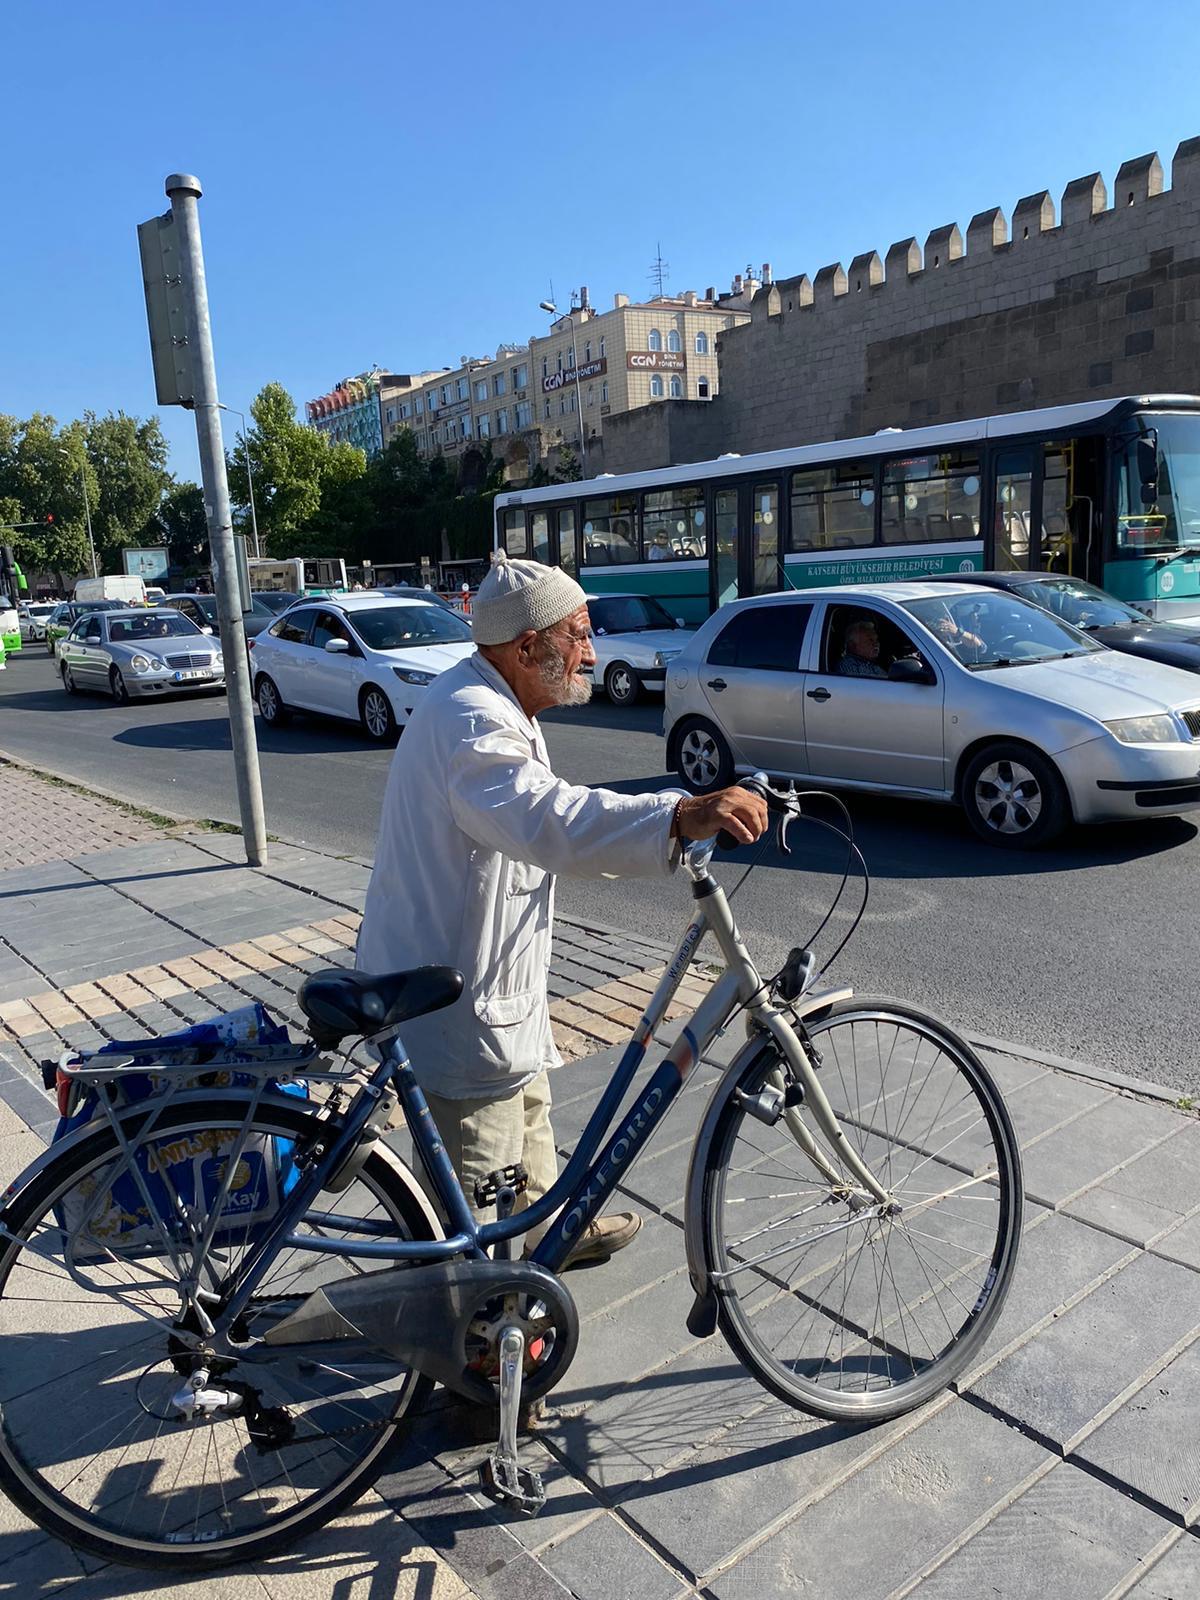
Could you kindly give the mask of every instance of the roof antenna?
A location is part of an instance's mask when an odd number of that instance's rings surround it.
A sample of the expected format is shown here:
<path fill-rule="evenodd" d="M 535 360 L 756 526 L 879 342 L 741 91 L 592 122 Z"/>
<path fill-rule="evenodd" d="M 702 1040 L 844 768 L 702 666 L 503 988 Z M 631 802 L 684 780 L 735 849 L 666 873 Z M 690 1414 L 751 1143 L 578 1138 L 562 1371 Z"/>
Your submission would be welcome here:
<path fill-rule="evenodd" d="M 656 242 L 656 256 L 649 273 L 651 283 L 655 286 L 657 297 L 661 298 L 666 295 L 670 264 L 663 259 L 661 252 L 661 242 Z"/>

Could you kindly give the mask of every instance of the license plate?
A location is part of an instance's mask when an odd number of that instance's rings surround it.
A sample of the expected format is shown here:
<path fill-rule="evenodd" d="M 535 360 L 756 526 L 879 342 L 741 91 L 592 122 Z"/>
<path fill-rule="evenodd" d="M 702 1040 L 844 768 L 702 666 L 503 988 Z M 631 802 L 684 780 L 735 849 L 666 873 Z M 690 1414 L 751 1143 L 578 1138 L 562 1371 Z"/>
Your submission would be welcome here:
<path fill-rule="evenodd" d="M 174 671 L 174 681 L 178 682 L 208 679 L 213 675 L 209 669 L 186 669 Z"/>

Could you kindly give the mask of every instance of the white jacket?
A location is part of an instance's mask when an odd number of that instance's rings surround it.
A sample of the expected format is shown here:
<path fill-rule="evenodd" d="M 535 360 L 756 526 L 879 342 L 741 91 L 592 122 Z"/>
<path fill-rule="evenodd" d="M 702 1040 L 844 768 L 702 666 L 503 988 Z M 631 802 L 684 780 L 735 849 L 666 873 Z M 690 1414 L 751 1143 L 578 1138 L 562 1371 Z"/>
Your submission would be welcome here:
<path fill-rule="evenodd" d="M 374 866 L 355 958 L 360 971 L 388 972 L 430 963 L 455 966 L 465 975 L 464 995 L 451 1007 L 404 1024 L 400 1031 L 420 1082 L 438 1095 L 465 1099 L 509 1094 L 559 1059 L 551 1033 L 547 992 L 555 872 L 584 877 L 669 874 L 675 861 L 669 829 L 679 792 L 630 796 L 568 784 L 554 777 L 538 722 L 526 716 L 502 676 L 478 653 L 438 676 L 405 728 L 391 766 Z"/>

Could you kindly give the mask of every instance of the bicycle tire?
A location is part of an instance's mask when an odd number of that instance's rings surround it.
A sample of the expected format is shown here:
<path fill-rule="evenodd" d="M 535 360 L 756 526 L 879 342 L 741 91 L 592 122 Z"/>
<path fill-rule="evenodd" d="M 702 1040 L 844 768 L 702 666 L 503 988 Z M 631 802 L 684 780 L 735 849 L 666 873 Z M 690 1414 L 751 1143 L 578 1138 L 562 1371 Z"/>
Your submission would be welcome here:
<path fill-rule="evenodd" d="M 138 1404 L 127 1409 L 137 1419 L 139 1406 L 150 1422 L 162 1419 L 151 1446 L 176 1468 L 171 1494 L 183 1475 L 190 1441 L 171 1455 L 170 1444 L 184 1436 L 184 1429 L 164 1435 L 167 1419 L 158 1412 L 146 1412 L 142 1386 L 154 1397 L 180 1385 L 179 1349 L 171 1350 L 169 1329 L 158 1319 L 150 1318 L 152 1329 L 130 1361 L 119 1354 L 110 1371 L 106 1352 L 95 1353 L 97 1331 L 102 1345 L 118 1343 L 113 1328 L 106 1328 L 101 1303 L 117 1300 L 114 1291 L 87 1300 L 63 1270 L 57 1276 L 71 1288 L 71 1295 L 47 1303 L 85 1307 L 85 1313 L 62 1312 L 58 1331 L 29 1326 L 28 1301 L 20 1294 L 29 1272 L 44 1273 L 55 1251 L 45 1249 L 55 1232 L 62 1238 L 55 1207 L 88 1179 L 109 1170 L 120 1149 L 107 1123 L 101 1123 L 94 1134 L 66 1149 L 13 1197 L 0 1215 L 0 1335 L 21 1323 L 21 1335 L 37 1347 L 31 1355 L 13 1354 L 13 1339 L 2 1340 L 7 1357 L 0 1371 L 0 1487 L 35 1523 L 71 1545 L 116 1563 L 177 1571 L 195 1571 L 268 1556 L 289 1547 L 359 1498 L 388 1466 L 396 1448 L 403 1443 L 405 1420 L 420 1408 L 433 1385 L 423 1375 L 374 1358 L 370 1364 L 394 1374 L 398 1384 L 393 1396 L 380 1384 L 361 1384 L 361 1389 L 380 1388 L 373 1414 L 355 1434 L 365 1442 L 360 1455 L 335 1442 L 332 1454 L 346 1456 L 345 1471 L 334 1460 L 332 1478 L 304 1494 L 300 1463 L 286 1461 L 283 1450 L 259 1454 L 251 1449 L 245 1418 L 235 1416 L 187 1430 L 194 1439 L 203 1430 L 209 1434 L 202 1471 L 207 1472 L 211 1440 L 221 1428 L 231 1430 L 216 1446 L 218 1472 L 223 1448 L 243 1453 L 242 1480 L 249 1493 L 286 1503 L 290 1492 L 295 1501 L 236 1532 L 215 1530 L 209 1505 L 200 1508 L 204 1482 L 196 1492 L 196 1510 L 181 1525 L 165 1498 L 156 1537 L 128 1527 L 135 1499 L 148 1501 L 161 1489 L 159 1468 L 143 1463 L 137 1485 L 118 1483 L 111 1506 L 84 1508 L 68 1498 L 68 1492 L 82 1478 L 97 1477 L 96 1468 L 83 1467 L 63 1484 L 74 1459 L 64 1467 L 54 1457 L 81 1445 L 98 1430 L 87 1404 L 74 1413 L 64 1404 L 64 1395 L 82 1392 L 93 1407 L 112 1411 L 115 1403 L 102 1397 L 111 1390 L 130 1388 L 130 1371 L 146 1365 L 133 1392 Z M 414 1239 L 433 1237 L 427 1214 L 416 1200 L 395 1154 L 376 1148 L 346 1192 L 328 1198 L 345 1215 L 350 1195 L 355 1217 L 363 1215 L 357 1186 Z M 210 1101 L 203 1110 L 182 1104 L 163 1115 L 153 1134 L 175 1142 L 243 1124 L 247 1101 L 232 1098 Z M 276 1100 L 261 1102 L 250 1126 L 257 1135 L 294 1140 L 313 1135 L 312 1111 Z M 309 1362 L 305 1396 L 315 1415 L 343 1413 L 335 1368 Z M 253 1366 L 252 1373 L 268 1389 L 273 1381 L 286 1397 L 291 1377 L 287 1367 L 303 1365 L 282 1348 L 283 1361 L 272 1367 L 273 1356 Z M 40 1429 L 50 1461 L 36 1465 L 14 1439 L 14 1426 L 26 1416 Z M 328 1264 L 350 1265 L 341 1257 L 294 1251 L 280 1253 L 269 1272 L 299 1256 L 329 1277 Z M 130 1438 L 114 1471 L 98 1473 L 101 1495 L 105 1484 L 132 1475 L 131 1458 L 143 1445 Z M 153 1112 L 153 1101 L 122 1117 L 122 1128 L 131 1138 Z M 44 1363 L 56 1354 L 64 1367 L 59 1379 L 45 1376 Z M 370 1407 L 360 1391 L 349 1398 L 359 1422 Z M 34 1415 L 46 1411 L 44 1396 L 55 1394 L 56 1413 L 43 1424 Z M 228 1498 L 222 1484 L 217 1521 L 229 1521 Z M 20 1385 L 32 1377 L 42 1397 L 40 1407 Z M 252 1305 L 261 1307 L 272 1295 L 269 1287 L 261 1289 Z M 352 1356 L 341 1364 L 340 1378 L 351 1378 Z M 276 1305 L 298 1297 L 275 1289 Z M 218 1382 L 237 1371 L 236 1362 L 223 1370 Z M 126 1518 L 119 1528 L 114 1524 L 118 1510 Z M 315 1460 L 304 1463 L 304 1472 L 313 1473 Z M 127 1289 L 128 1309 L 133 1307 L 133 1288 Z M 80 1320 L 86 1324 L 82 1333 L 70 1324 Z M 256 1469 L 251 1455 L 269 1464 Z M 321 1123 L 322 1136 L 328 1137 L 329 1123 Z M 56 1468 L 58 1483 L 47 1473 Z"/>
<path fill-rule="evenodd" d="M 1020 1238 L 1022 1199 L 1020 1150 L 1001 1094 L 977 1054 L 943 1022 L 901 1002 L 854 1000 L 838 1003 L 808 1032 L 822 1059 L 817 1075 L 850 1140 L 900 1201 L 898 1216 L 863 1218 L 798 1148 L 783 1119 L 773 1127 L 760 1122 L 732 1092 L 713 1132 L 702 1181 L 704 1263 L 718 1289 L 718 1323 L 728 1343 L 759 1383 L 788 1405 L 843 1424 L 883 1421 L 926 1403 L 974 1360 L 999 1315 L 1012 1281 Z M 736 1088 L 753 1097 L 781 1070 L 781 1055 L 764 1036 L 748 1045 Z M 767 1344 L 768 1331 L 783 1324 L 799 1306 L 787 1332 L 789 1348 L 813 1332 L 811 1345 L 785 1357 Z M 928 1270 L 930 1261 L 952 1268 L 945 1284 L 959 1309 L 946 1311 Z M 935 1123 L 925 1130 L 913 1119 L 931 1080 Z M 900 1086 L 897 1048 L 902 1037 L 912 1052 L 907 1085 Z M 793 1248 L 771 1232 L 808 1216 Z M 925 1336 L 925 1353 L 903 1349 L 916 1324 Z M 932 1058 L 920 1088 L 913 1090 L 913 1077 L 927 1047 Z M 852 1293 L 869 1244 L 871 1265 L 855 1300 Z M 799 1202 L 801 1208 L 777 1221 L 777 1200 Z M 847 1058 L 860 1039 L 864 1045 L 862 1071 L 856 1054 L 847 1078 Z M 799 1178 L 809 1186 L 775 1194 L 782 1181 Z M 935 1300 L 943 1326 L 926 1332 Z M 741 1238 L 726 1237 L 732 1213 Z M 813 1117 L 802 1113 L 803 1124 L 816 1135 Z M 867 1317 L 872 1282 L 877 1302 Z M 841 1286 L 843 1304 L 829 1305 Z M 928 1234 L 936 1248 L 916 1243 Z M 946 1105 L 956 1084 L 961 1096 Z"/>

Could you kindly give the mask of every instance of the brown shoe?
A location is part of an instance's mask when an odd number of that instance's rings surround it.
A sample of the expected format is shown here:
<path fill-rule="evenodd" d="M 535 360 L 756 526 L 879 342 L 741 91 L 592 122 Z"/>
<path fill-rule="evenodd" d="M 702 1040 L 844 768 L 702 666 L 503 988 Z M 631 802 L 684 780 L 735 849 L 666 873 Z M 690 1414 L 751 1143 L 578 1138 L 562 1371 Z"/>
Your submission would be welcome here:
<path fill-rule="evenodd" d="M 589 1223 L 563 1266 L 571 1267 L 594 1261 L 604 1261 L 629 1244 L 641 1229 L 642 1219 L 639 1214 L 630 1212 L 607 1215 Z"/>

